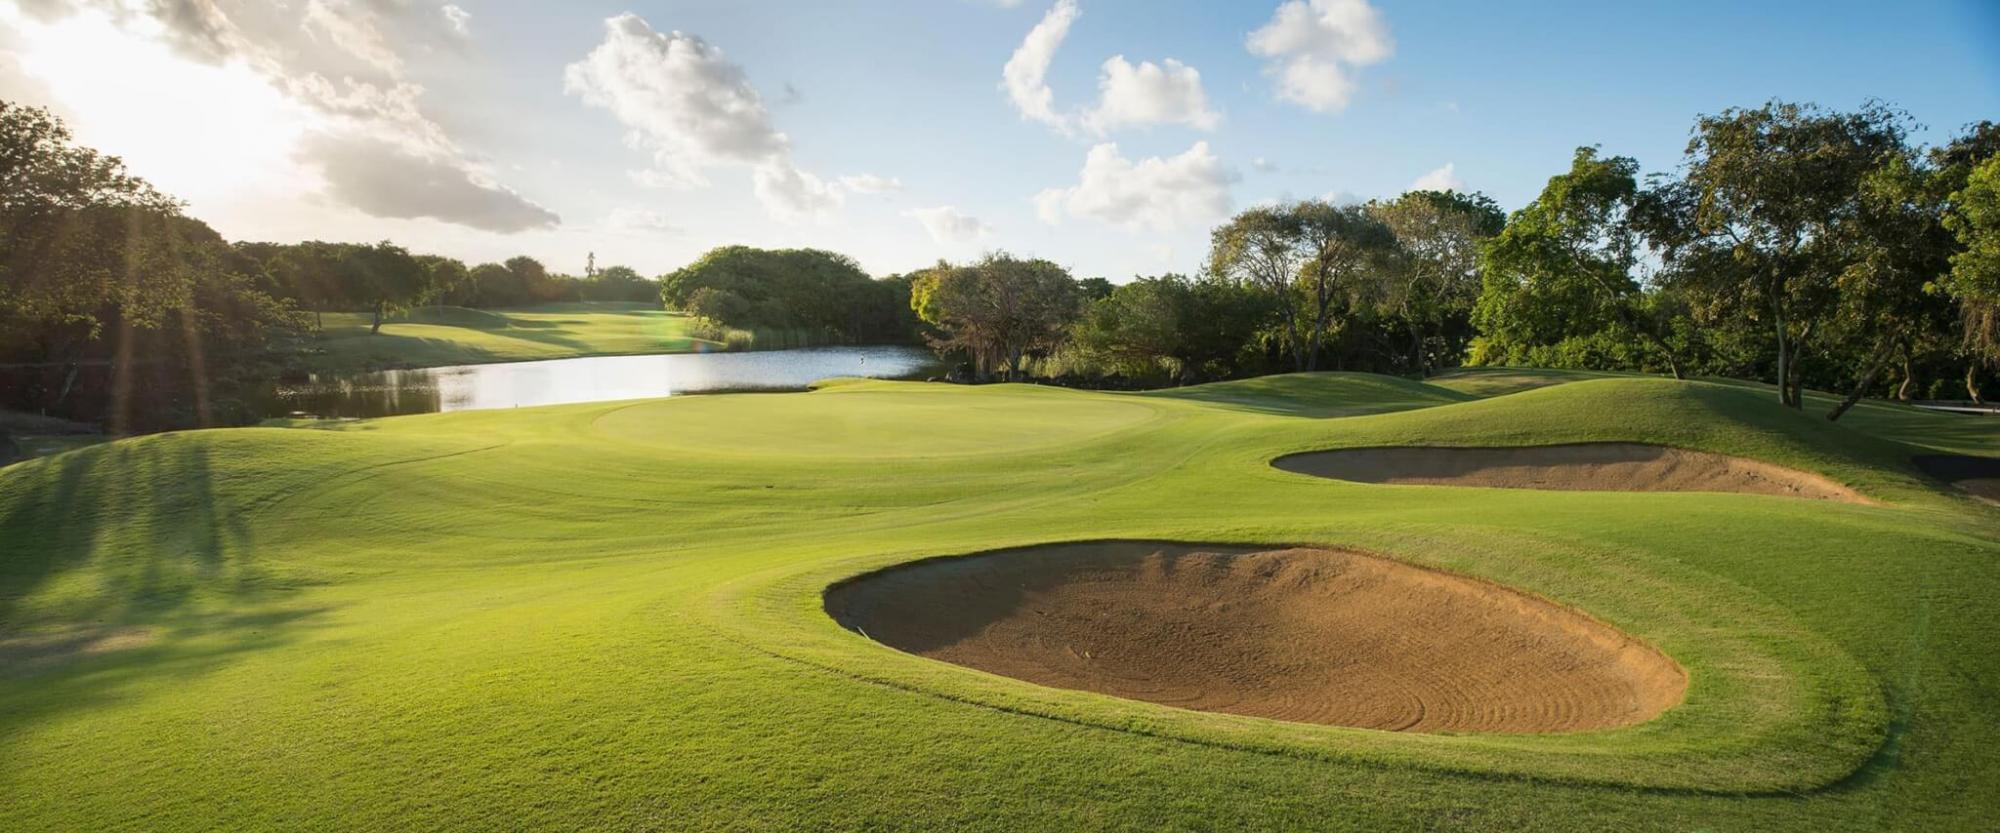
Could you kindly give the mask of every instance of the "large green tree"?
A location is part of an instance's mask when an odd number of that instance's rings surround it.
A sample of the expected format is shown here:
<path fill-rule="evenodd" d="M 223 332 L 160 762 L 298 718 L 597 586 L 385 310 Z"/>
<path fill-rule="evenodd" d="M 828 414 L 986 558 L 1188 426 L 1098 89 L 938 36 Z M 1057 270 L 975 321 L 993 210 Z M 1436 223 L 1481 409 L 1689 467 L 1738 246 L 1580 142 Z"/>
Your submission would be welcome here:
<path fill-rule="evenodd" d="M 1687 149 L 1686 175 L 1672 204 L 1684 207 L 1684 216 L 1669 224 L 1670 256 L 1702 256 L 1702 250 L 1725 255 L 1729 268 L 1678 271 L 1688 290 L 1711 310 L 1726 311 L 1764 329 L 1770 336 L 1781 403 L 1802 408 L 1803 363 L 1829 338 L 1829 318 L 1841 306 L 1840 277 L 1853 263 L 1858 232 L 1845 226 L 1865 222 L 1864 181 L 1905 150 L 1906 116 L 1875 104 L 1852 112 L 1831 112 L 1808 105 L 1773 102 L 1757 108 L 1736 108 L 1699 119 Z M 1719 266 L 1724 257 L 1708 257 Z"/>
<path fill-rule="evenodd" d="M 698 294 L 723 293 L 740 301 L 723 305 L 733 311 L 731 320 L 718 322 L 743 329 L 777 330 L 806 334 L 811 340 L 873 343 L 910 341 L 913 337 L 908 311 L 908 282 L 873 279 L 850 258 L 837 253 L 814 249 L 769 250 L 743 246 L 724 246 L 709 251 L 695 261 L 661 278 L 660 295 L 667 307 L 686 310 Z"/>
<path fill-rule="evenodd" d="M 1601 157 L 1595 147 L 1578 147 L 1568 171 L 1551 178 L 1536 199 L 1510 217 L 1502 231 L 1485 244 L 1483 286 L 1477 314 L 1485 336 L 1503 344 L 1546 344 L 1599 333 L 1609 327 L 1644 340 L 1677 379 L 1685 376 L 1681 352 L 1668 340 L 1664 323 L 1647 313 L 1645 271 L 1651 264 L 1645 224 L 1645 199 L 1638 181 L 1639 163 L 1628 157 Z"/>
<path fill-rule="evenodd" d="M 1070 327 L 1081 313 L 1081 294 L 1076 282 L 1064 268 L 1046 260 L 1017 258 L 1003 252 L 990 254 L 975 263 L 961 266 L 942 265 L 918 274 L 912 285 L 911 305 L 923 321 L 938 329 L 930 342 L 941 351 L 964 351 L 973 359 L 975 372 L 983 378 L 998 370 L 1009 380 L 1021 378 L 1023 360 L 1031 354 L 1051 351 L 1064 342 Z"/>
<path fill-rule="evenodd" d="M 1261 295 L 1236 283 L 1171 274 L 1158 277 L 1142 277 L 1114 288 L 1108 295 L 1091 303 L 1074 328 L 1072 342 L 1078 350 L 1097 361 L 1139 376 L 1166 367 L 1180 383 L 1231 375 L 1268 320 L 1270 307 Z"/>
<path fill-rule="evenodd" d="M 1453 357 L 1463 354 L 1463 338 L 1453 339 L 1449 334 L 1454 328 L 1462 332 L 1481 289 L 1479 250 L 1485 240 L 1499 233 L 1505 224 L 1505 214 L 1486 195 L 1441 191 L 1413 191 L 1387 202 L 1371 204 L 1370 209 L 1389 229 L 1401 247 L 1393 267 L 1376 272 L 1381 283 L 1380 300 L 1406 325 L 1411 343 L 1408 366 L 1426 377 L 1432 365 L 1431 353 Z"/>
<path fill-rule="evenodd" d="M 256 261 L 231 249 L 211 228 L 182 214 L 179 203 L 126 172 L 120 161 L 74 143 L 68 128 L 47 111 L 0 101 L 0 405 L 108 423 L 115 431 L 223 422 L 238 416 L 236 396 L 273 347 L 288 341 L 304 327 L 294 310 L 265 293 Z"/>
<path fill-rule="evenodd" d="M 1381 288 L 1375 276 L 1392 267 L 1397 244 L 1393 232 L 1362 205 L 1337 206 L 1317 199 L 1280 206 L 1254 208 L 1239 214 L 1212 232 L 1209 274 L 1257 289 L 1265 295 L 1283 320 L 1283 335 L 1297 371 L 1316 370 L 1330 332 L 1339 329 L 1343 316 L 1357 304 L 1369 302 Z"/>
<path fill-rule="evenodd" d="M 1306 341 L 1301 332 L 1303 303 L 1296 282 L 1310 254 L 1299 243 L 1298 223 L 1288 206 L 1260 206 L 1241 212 L 1212 231 L 1208 270 L 1215 278 L 1231 281 L 1261 293 L 1274 309 L 1281 328 L 1280 337 L 1291 356 L 1294 370 L 1303 371 L 1307 368 Z"/>
<path fill-rule="evenodd" d="M 1961 305 L 1965 348 L 1980 362 L 2000 367 L 2000 155 L 1992 156 L 1970 168 L 1963 187 L 1953 193 L 1943 222 L 1963 248 L 1950 256 L 1950 269 L 1944 285 Z M 1967 393 L 1976 400 L 1981 399 L 1973 370 L 1967 370 Z"/>
<path fill-rule="evenodd" d="M 1362 205 L 1336 205 L 1323 201 L 1305 201 L 1292 206 L 1298 245 L 1303 248 L 1305 258 L 1297 281 L 1305 298 L 1306 370 L 1316 370 L 1329 332 L 1336 327 L 1340 315 L 1357 306 L 1382 303 L 1384 283 L 1378 277 L 1395 269 L 1395 259 L 1399 253 L 1396 237 L 1389 227 Z"/>

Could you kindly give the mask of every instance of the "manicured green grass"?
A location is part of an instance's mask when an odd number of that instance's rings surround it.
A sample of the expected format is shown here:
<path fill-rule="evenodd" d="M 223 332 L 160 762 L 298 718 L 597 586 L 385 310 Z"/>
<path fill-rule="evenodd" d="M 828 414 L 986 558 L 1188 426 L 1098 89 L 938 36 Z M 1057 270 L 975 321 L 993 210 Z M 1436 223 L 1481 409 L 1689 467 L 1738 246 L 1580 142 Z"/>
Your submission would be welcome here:
<path fill-rule="evenodd" d="M 377 333 L 370 333 L 370 313 L 323 313 L 321 338 L 313 345 L 321 351 L 310 359 L 315 368 L 331 370 L 419 367 L 603 355 L 686 352 L 715 344 L 688 335 L 686 316 L 643 304 L 602 302 L 552 304 L 507 310 L 479 310 L 456 307 L 421 307 L 391 317 Z"/>
<path fill-rule="evenodd" d="M 1989 830 L 2000 788 L 2000 604 L 2000 511 L 1935 487 L 1906 463 L 1919 447 L 1991 447 L 1945 415 L 1916 412 L 1839 424 L 1777 408 L 1762 389 L 1638 378 L 1590 379 L 1473 400 L 1494 389 L 1327 373 L 1149 394 L 855 381 L 800 394 L 731 395 L 394 418 L 304 429 L 233 429 L 140 437 L 0 469 L 0 658 L 0 793 L 0 829 L 642 829 Z M 909 558 L 1102 537 L 1353 546 L 1504 582 L 1574 606 L 1656 644 L 1691 672 L 1687 702 L 1646 725 L 1574 735 L 1410 735 L 1280 723 L 1053 690 L 899 653 L 839 628 L 818 607 L 827 583 Z M 1657 442 L 1745 455 L 1824 473 L 1876 499 L 1866 506 L 1740 495 L 1550 492 L 1350 484 L 1285 473 L 1268 462 L 1290 451 L 1368 444 L 1521 444 L 1596 440 Z"/>

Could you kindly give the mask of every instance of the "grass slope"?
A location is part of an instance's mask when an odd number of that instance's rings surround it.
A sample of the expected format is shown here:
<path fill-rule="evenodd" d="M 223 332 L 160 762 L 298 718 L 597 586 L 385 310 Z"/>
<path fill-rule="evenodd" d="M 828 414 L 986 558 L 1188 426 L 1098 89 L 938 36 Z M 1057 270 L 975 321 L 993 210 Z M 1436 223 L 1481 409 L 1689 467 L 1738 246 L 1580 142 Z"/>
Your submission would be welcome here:
<path fill-rule="evenodd" d="M 457 307 L 417 308 L 391 318 L 378 333 L 370 333 L 371 315 L 364 313 L 322 313 L 323 335 L 316 345 L 322 352 L 312 359 L 316 368 L 330 370 L 434 366 L 602 355 L 685 352 L 707 343 L 686 334 L 686 317 L 643 304 L 602 302 L 553 304 L 506 310 L 479 310 Z"/>
<path fill-rule="evenodd" d="M 0 471 L 0 829 L 1087 829 L 1978 830 L 1989 824 L 2000 782 L 2000 656 L 1989 649 L 2000 622 L 2000 511 L 1937 489 L 1908 468 L 1906 453 L 1942 431 L 1920 417 L 1863 430 L 1777 409 L 1751 388 L 1630 378 L 1579 381 L 1490 398 L 1378 377 L 1329 374 L 1152 395 L 858 381 L 803 394 L 735 395 L 392 418 L 312 430 L 232 429 L 129 439 Z M 1655 643 L 1690 669 L 1688 700 L 1656 721 L 1614 731 L 1548 736 L 1410 735 L 1277 723 L 1052 690 L 897 653 L 837 627 L 819 609 L 828 582 L 912 558 L 1042 542 L 1105 538 L 1341 545 L 1493 579 L 1569 604 Z M 1657 442 L 1752 456 L 1827 474 L 1882 501 L 1864 507 L 1741 495 L 1576 493 L 1348 484 L 1281 472 L 1267 463 L 1287 451 L 1369 444 L 1517 444 L 1592 440 Z"/>

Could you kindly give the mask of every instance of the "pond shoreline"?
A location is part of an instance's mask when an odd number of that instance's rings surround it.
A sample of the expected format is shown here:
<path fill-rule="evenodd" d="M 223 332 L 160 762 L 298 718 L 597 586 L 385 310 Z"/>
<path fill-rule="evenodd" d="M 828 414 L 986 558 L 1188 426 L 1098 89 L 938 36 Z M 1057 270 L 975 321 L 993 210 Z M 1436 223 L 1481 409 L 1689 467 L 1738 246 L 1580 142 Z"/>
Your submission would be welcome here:
<path fill-rule="evenodd" d="M 941 363 L 927 350 L 909 346 L 838 346 L 744 351 L 619 354 L 359 371 L 315 371 L 289 375 L 274 382 L 260 409 L 263 419 L 364 418 L 422 413 L 493 409 L 711 393 L 798 391 L 822 379 L 842 376 L 885 379 L 925 378 L 939 374 Z"/>

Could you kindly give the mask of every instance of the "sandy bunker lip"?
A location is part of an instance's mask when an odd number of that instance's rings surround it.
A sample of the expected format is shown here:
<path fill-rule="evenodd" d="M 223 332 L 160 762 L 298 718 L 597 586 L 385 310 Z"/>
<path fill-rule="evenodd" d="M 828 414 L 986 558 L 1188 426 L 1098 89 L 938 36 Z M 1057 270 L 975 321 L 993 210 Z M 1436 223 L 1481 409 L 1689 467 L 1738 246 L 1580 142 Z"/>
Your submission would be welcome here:
<path fill-rule="evenodd" d="M 1355 482 L 1412 485 L 1448 485 L 1551 490 L 1729 492 L 1863 503 L 1870 502 L 1855 491 L 1821 476 L 1759 461 L 1708 452 L 1636 443 L 1584 443 L 1513 447 L 1449 447 L 1407 446 L 1354 448 L 1286 455 L 1271 464 L 1286 471 Z"/>
<path fill-rule="evenodd" d="M 1640 723 L 1680 702 L 1688 681 L 1681 667 L 1653 648 L 1587 616 L 1491 583 L 1354 552 L 1129 542 L 1092 542 L 1042 546 L 904 564 L 835 585 L 825 594 L 826 611 L 842 625 L 903 651 L 1053 687 L 1079 689 L 1184 708 L 1304 722 L 1401 731 L 1535 733 L 1601 729 Z"/>

